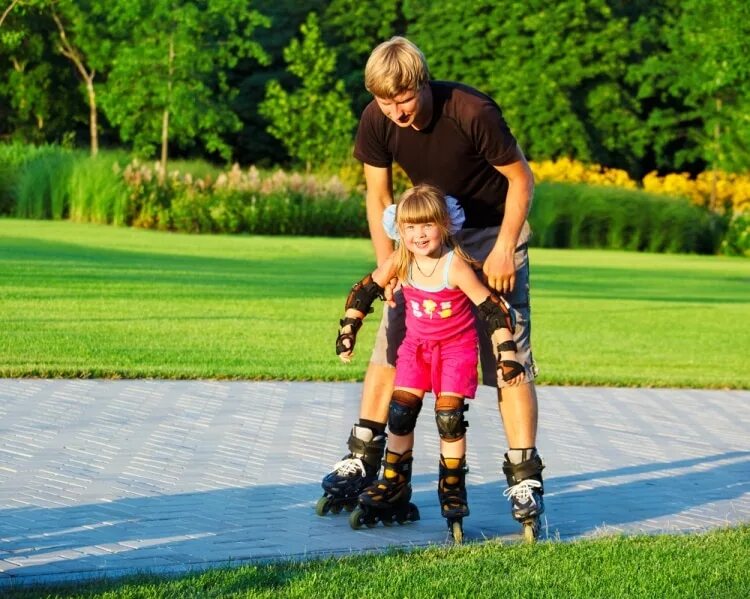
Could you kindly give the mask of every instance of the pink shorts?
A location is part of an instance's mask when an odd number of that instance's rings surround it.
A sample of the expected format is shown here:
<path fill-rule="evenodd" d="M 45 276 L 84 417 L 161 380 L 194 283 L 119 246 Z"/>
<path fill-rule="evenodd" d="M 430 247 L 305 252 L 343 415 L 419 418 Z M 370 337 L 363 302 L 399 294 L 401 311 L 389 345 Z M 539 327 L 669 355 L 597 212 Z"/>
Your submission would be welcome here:
<path fill-rule="evenodd" d="M 396 367 L 395 386 L 431 391 L 437 396 L 441 393 L 449 393 L 472 399 L 475 395 L 478 383 L 477 370 L 478 356 L 477 351 L 478 339 L 476 330 L 473 328 L 452 338 L 438 342 L 410 338 L 408 333 L 398 349 Z"/>

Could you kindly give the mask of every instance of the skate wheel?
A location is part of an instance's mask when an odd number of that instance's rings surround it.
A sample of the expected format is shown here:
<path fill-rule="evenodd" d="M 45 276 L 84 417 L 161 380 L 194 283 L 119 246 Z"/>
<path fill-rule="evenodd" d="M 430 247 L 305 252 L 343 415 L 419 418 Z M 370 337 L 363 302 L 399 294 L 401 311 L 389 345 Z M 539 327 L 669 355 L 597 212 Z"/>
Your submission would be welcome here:
<path fill-rule="evenodd" d="M 535 542 L 538 536 L 538 523 L 535 521 L 528 521 L 523 523 L 523 538 L 524 542 L 530 544 Z"/>
<path fill-rule="evenodd" d="M 455 544 L 462 544 L 463 540 L 463 535 L 462 522 L 459 520 L 454 520 L 450 525 L 451 533 Z"/>
<path fill-rule="evenodd" d="M 369 528 L 373 528 L 377 525 L 378 521 L 377 519 L 373 518 L 367 518 L 369 519 L 365 519 L 365 525 Z"/>
<path fill-rule="evenodd" d="M 365 523 L 364 512 L 361 507 L 357 507 L 353 509 L 353 510 L 349 518 L 349 524 L 352 529 L 357 530 L 361 528 Z"/>
<path fill-rule="evenodd" d="M 325 516 L 329 511 L 331 507 L 330 505 L 330 501 L 328 497 L 324 495 L 318 501 L 316 505 L 315 511 L 318 516 Z"/>
<path fill-rule="evenodd" d="M 352 512 L 355 508 L 357 504 L 355 503 L 347 503 L 344 505 L 344 509 L 348 512 Z"/>
<path fill-rule="evenodd" d="M 330 507 L 330 512 L 333 514 L 338 514 L 342 511 L 343 507 L 341 504 L 335 504 Z"/>

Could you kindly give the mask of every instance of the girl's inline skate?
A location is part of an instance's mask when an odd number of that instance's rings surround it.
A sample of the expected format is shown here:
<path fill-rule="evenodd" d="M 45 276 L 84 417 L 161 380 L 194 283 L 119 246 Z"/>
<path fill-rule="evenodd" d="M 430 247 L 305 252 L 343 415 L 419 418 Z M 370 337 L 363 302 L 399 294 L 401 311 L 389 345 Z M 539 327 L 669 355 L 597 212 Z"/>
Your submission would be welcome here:
<path fill-rule="evenodd" d="M 350 526 L 356 530 L 363 526 L 374 527 L 378 522 L 382 522 L 385 526 L 390 526 L 395 522 L 402 524 L 408 521 L 416 521 L 420 519 L 418 508 L 410 502 L 412 491 L 410 483 L 413 458 L 412 451 L 408 451 L 403 454 L 392 452 L 386 449 L 385 458 L 383 462 L 384 468 L 383 477 L 367 488 L 359 497 L 359 504 L 352 513 L 349 519 Z"/>
<path fill-rule="evenodd" d="M 442 515 L 447 521 L 448 527 L 456 544 L 461 544 L 463 540 L 463 531 L 462 524 L 463 518 L 468 516 L 470 512 L 467 501 L 467 495 L 465 485 L 465 478 L 467 470 L 465 458 L 446 458 L 440 455 L 438 493 Z"/>
<path fill-rule="evenodd" d="M 350 452 L 342 460 L 335 464 L 332 472 L 325 476 L 322 482 L 324 493 L 316 505 L 316 512 L 319 516 L 323 516 L 329 512 L 336 514 L 340 513 L 343 508 L 351 512 L 357 504 L 359 495 L 377 479 L 379 469 L 386 443 L 386 436 L 382 434 L 376 435 L 368 428 L 355 425 L 352 430 L 348 443 Z"/>
<path fill-rule="evenodd" d="M 544 493 L 543 482 L 541 473 L 544 467 L 542 460 L 538 455 L 535 448 L 511 450 L 505 455 L 503 468 L 509 487 L 502 493 L 511 503 L 512 517 L 522 524 L 524 541 L 531 543 L 538 539 L 540 526 L 539 519 L 544 510 L 543 493 Z"/>

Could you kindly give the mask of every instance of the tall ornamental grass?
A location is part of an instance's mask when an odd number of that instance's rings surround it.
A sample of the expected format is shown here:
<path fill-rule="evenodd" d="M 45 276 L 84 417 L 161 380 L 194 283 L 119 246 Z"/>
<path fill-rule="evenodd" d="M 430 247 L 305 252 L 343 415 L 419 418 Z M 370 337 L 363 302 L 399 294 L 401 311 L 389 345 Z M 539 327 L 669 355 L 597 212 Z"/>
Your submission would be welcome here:
<path fill-rule="evenodd" d="M 67 181 L 67 198 L 70 221 L 125 225 L 128 206 L 128 190 L 121 176 L 121 166 L 127 159 L 125 154 L 108 152 L 95 157 L 87 156 L 75 162 Z"/>
<path fill-rule="evenodd" d="M 39 150 L 22 164 L 14 188 L 16 200 L 13 215 L 23 218 L 60 220 L 67 217 L 67 204 L 68 186 L 75 162 L 81 158 L 82 154 L 61 148 L 49 146 Z"/>
<path fill-rule="evenodd" d="M 563 183 L 540 183 L 537 187 L 529 221 L 534 231 L 533 246 L 552 248 L 605 248 L 652 252 L 713 254 L 718 251 L 726 228 L 725 218 L 682 199 L 668 198 L 622 188 Z"/>

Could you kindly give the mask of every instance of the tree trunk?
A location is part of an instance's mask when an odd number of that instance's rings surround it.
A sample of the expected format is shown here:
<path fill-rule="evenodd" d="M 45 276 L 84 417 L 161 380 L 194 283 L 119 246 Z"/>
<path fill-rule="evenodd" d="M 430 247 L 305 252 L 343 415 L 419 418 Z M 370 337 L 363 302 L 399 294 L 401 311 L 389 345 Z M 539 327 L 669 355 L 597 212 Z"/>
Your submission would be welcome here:
<path fill-rule="evenodd" d="M 172 94 L 174 66 L 175 51 L 174 48 L 174 36 L 170 35 L 169 41 L 168 58 L 167 100 L 167 105 L 163 113 L 162 128 L 161 166 L 162 176 L 166 176 L 168 154 L 169 122 Z"/>
<path fill-rule="evenodd" d="M 58 15 L 53 10 L 52 15 L 58 29 L 61 42 L 59 49 L 63 55 L 72 61 L 85 83 L 87 91 L 89 107 L 90 121 L 90 143 L 92 157 L 98 154 L 98 137 L 97 116 L 96 99 L 94 91 L 94 81 L 96 70 L 87 70 L 82 57 L 78 50 L 70 43 L 63 25 Z"/>
<path fill-rule="evenodd" d="M 86 80 L 86 86 L 89 104 L 89 121 L 91 152 L 92 156 L 96 156 L 98 153 L 98 133 L 97 118 L 96 97 L 93 82 L 93 76 Z"/>
<path fill-rule="evenodd" d="M 11 11 L 19 1 L 20 0 L 13 0 L 0 17 L 0 28 Z"/>
<path fill-rule="evenodd" d="M 717 191 L 718 179 L 718 169 L 721 159 L 721 132 L 719 116 L 722 106 L 722 102 L 720 98 L 716 98 L 715 102 L 716 110 L 716 120 L 714 128 L 715 157 L 713 161 L 712 170 L 710 201 L 710 206 L 713 211 L 718 209 L 717 203 L 718 189 Z"/>

